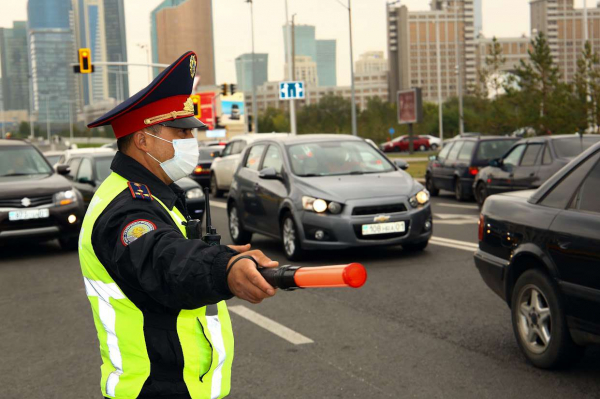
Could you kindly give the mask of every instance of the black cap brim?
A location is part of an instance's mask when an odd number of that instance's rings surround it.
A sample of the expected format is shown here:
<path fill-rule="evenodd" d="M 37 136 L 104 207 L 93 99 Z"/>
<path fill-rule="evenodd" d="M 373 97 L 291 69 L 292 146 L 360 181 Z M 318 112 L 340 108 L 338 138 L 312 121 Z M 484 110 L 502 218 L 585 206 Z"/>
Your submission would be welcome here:
<path fill-rule="evenodd" d="M 195 117 L 189 117 L 185 118 L 182 118 L 164 122 L 160 123 L 160 125 L 181 129 L 192 129 L 196 128 L 200 130 L 208 130 L 208 126 Z"/>

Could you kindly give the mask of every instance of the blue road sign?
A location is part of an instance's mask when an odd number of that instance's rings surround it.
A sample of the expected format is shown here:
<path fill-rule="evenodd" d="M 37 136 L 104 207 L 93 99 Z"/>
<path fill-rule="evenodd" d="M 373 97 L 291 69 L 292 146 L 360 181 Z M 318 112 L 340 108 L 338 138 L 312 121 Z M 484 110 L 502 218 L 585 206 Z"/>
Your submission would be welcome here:
<path fill-rule="evenodd" d="M 304 82 L 298 81 L 292 81 L 290 82 L 280 82 L 279 87 L 280 87 L 279 94 L 279 100 L 304 99 L 305 97 Z"/>
<path fill-rule="evenodd" d="M 394 135 L 395 131 L 395 129 L 393 128 L 389 128 L 389 133 L 390 135 Z"/>

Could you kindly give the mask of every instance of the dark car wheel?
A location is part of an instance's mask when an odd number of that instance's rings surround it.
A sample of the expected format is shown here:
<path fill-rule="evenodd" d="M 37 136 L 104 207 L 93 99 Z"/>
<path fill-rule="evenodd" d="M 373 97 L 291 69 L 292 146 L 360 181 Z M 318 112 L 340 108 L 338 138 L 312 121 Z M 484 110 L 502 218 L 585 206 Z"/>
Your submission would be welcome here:
<path fill-rule="evenodd" d="M 466 200 L 466 197 L 463 192 L 463 187 L 461 182 L 459 178 L 456 178 L 455 181 L 455 197 L 457 201 L 461 202 Z"/>
<path fill-rule="evenodd" d="M 554 282 L 544 273 L 539 270 L 527 270 L 516 282 L 512 295 L 511 308 L 513 329 L 518 345 L 529 361 L 540 368 L 550 369 L 568 365 L 583 356 L 584 348 L 576 345 L 571 338 L 566 321 L 563 301 Z"/>
<path fill-rule="evenodd" d="M 299 233 L 291 213 L 287 213 L 281 220 L 281 225 L 282 245 L 286 258 L 293 261 L 301 260 L 305 254 L 304 250 L 301 247 Z"/>
<path fill-rule="evenodd" d="M 436 151 L 438 149 L 438 145 L 436 144 L 431 144 L 430 146 L 430 150 L 432 151 Z"/>
<path fill-rule="evenodd" d="M 486 184 L 483 182 L 479 182 L 476 187 L 475 194 L 476 200 L 480 209 L 482 207 L 488 195 Z"/>
<path fill-rule="evenodd" d="M 59 238 L 59 243 L 62 250 L 67 251 L 72 251 L 77 250 L 78 246 L 78 238 L 79 237 L 75 236 L 73 237 L 63 238 Z"/>
<path fill-rule="evenodd" d="M 392 151 L 395 152 L 401 152 L 401 150 L 399 146 L 394 146 Z"/>
<path fill-rule="evenodd" d="M 408 243 L 402 244 L 402 247 L 405 251 L 410 252 L 420 252 L 424 250 L 428 245 L 428 241 L 422 241 L 424 242 L 412 243 Z"/>
<path fill-rule="evenodd" d="M 212 176 L 211 174 L 210 185 L 210 191 L 212 195 L 216 198 L 221 198 L 223 195 L 224 191 L 218 188 L 216 176 L 213 174 Z"/>
<path fill-rule="evenodd" d="M 238 210 L 235 204 L 232 204 L 229 209 L 228 218 L 229 230 L 232 241 L 237 245 L 244 245 L 250 243 L 252 237 L 252 233 L 244 229 L 239 216 Z"/>
<path fill-rule="evenodd" d="M 439 189 L 436 188 L 433 181 L 433 180 L 430 174 L 426 175 L 426 180 L 425 185 L 431 196 L 438 196 L 439 194 Z"/>

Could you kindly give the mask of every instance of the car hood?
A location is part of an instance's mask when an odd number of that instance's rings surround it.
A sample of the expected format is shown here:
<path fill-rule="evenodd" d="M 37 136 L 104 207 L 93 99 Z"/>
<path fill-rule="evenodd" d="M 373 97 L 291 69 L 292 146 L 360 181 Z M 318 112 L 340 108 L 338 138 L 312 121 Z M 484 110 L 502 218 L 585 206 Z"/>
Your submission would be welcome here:
<path fill-rule="evenodd" d="M 0 178 L 0 199 L 13 198 L 31 197 L 48 195 L 67 190 L 72 189 L 72 183 L 61 175 L 55 173 L 50 175 L 17 176 Z"/>
<path fill-rule="evenodd" d="M 405 172 L 397 171 L 378 174 L 350 175 L 329 176 L 313 177 L 299 177 L 298 182 L 304 194 L 307 195 L 342 202 L 350 200 L 380 197 L 401 196 L 409 196 L 423 187 Z"/>

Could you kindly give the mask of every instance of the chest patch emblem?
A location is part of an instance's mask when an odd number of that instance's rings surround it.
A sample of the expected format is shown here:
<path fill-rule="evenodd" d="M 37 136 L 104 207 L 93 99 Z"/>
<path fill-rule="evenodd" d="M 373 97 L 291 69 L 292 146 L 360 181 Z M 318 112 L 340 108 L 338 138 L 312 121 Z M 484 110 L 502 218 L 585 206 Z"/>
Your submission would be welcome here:
<path fill-rule="evenodd" d="M 132 222 L 126 225 L 121 234 L 121 241 L 124 246 L 128 246 L 130 244 L 134 241 L 150 231 L 156 230 L 156 225 L 148 220 L 139 219 Z"/>

